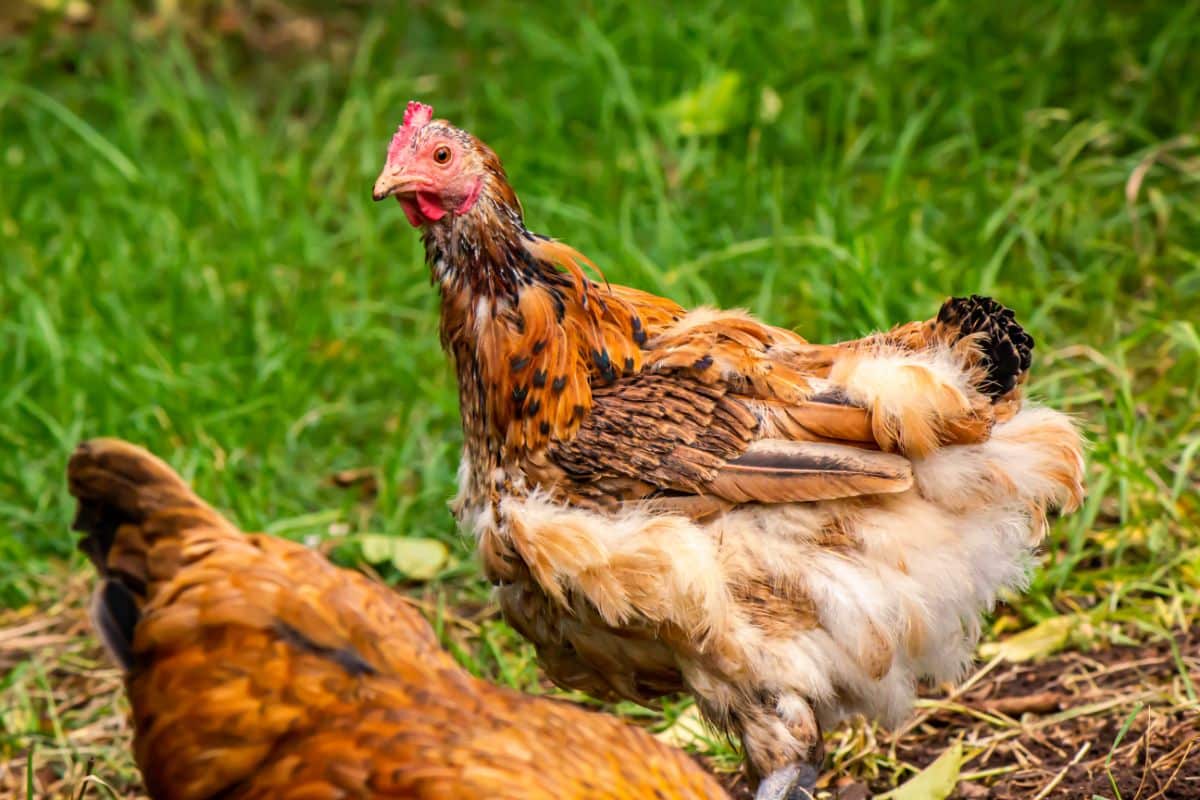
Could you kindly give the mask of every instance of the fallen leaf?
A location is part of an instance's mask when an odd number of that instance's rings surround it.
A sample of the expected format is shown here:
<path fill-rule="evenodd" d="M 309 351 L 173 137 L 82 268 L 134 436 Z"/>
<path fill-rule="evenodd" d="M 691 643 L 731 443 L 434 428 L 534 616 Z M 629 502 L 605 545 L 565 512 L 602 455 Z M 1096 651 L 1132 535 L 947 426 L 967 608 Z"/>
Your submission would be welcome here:
<path fill-rule="evenodd" d="M 765 123 L 771 123 L 778 119 L 783 107 L 782 100 L 779 94 L 771 86 L 766 86 L 762 88 L 760 95 L 759 118 Z"/>
<path fill-rule="evenodd" d="M 974 757 L 974 753 L 965 752 L 960 740 L 952 746 L 927 767 L 900 786 L 889 792 L 877 796 L 875 800 L 943 800 L 953 792 L 957 785 L 962 765 Z"/>
<path fill-rule="evenodd" d="M 714 736 L 713 732 L 703 720 L 696 705 L 691 705 L 680 714 L 670 726 L 655 734 L 656 738 L 674 747 L 683 748 L 703 749 L 708 747 Z"/>
<path fill-rule="evenodd" d="M 417 537 L 398 537 L 374 533 L 359 534 L 355 539 L 366 561 L 373 564 L 389 563 L 406 576 L 415 580 L 428 580 L 437 575 L 449 560 L 449 551 L 444 543 L 436 539 Z"/>
<path fill-rule="evenodd" d="M 1071 634 L 1081 621 L 1079 615 L 1072 614 L 1049 618 L 1040 622 L 1032 627 L 998 642 L 989 642 L 980 646 L 979 651 L 982 658 L 989 659 L 999 656 L 1010 662 L 1020 662 L 1050 655 L 1066 644 Z"/>
<path fill-rule="evenodd" d="M 1046 713 L 1059 710 L 1063 706 L 1064 698 L 1060 693 L 1050 691 L 1031 694 L 994 698 L 975 703 L 975 707 L 988 712 L 1002 713 L 1011 716 L 1018 716 L 1025 713 Z"/>
<path fill-rule="evenodd" d="M 703 83 L 666 104 L 660 109 L 663 116 L 674 123 L 679 133 L 686 136 L 716 135 L 724 132 L 741 119 L 746 100 L 741 92 L 742 77 L 738 72 L 729 71 Z"/>

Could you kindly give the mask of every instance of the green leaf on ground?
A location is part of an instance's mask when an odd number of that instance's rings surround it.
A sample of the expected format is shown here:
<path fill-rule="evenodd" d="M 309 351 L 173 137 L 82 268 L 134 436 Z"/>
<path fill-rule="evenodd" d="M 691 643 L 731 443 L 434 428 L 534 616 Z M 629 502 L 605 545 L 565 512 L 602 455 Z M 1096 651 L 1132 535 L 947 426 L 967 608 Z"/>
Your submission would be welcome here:
<path fill-rule="evenodd" d="M 957 786 L 962 766 L 976 754 L 964 751 L 961 741 L 956 741 L 953 746 L 946 751 L 931 764 L 899 787 L 885 794 L 878 796 L 877 800 L 942 800 L 951 794 Z"/>
<path fill-rule="evenodd" d="M 450 555 L 447 546 L 439 540 L 419 537 L 400 537 L 376 533 L 359 534 L 355 540 L 360 547 L 365 560 L 373 564 L 389 564 L 413 580 L 428 580 L 436 576 L 447 563 Z"/>
<path fill-rule="evenodd" d="M 1065 645 L 1082 620 L 1080 615 L 1072 614 L 1048 618 L 1029 628 L 1000 641 L 986 643 L 978 649 L 982 658 L 989 659 L 999 656 L 1010 662 L 1016 662 L 1032 660 L 1050 655 Z"/>

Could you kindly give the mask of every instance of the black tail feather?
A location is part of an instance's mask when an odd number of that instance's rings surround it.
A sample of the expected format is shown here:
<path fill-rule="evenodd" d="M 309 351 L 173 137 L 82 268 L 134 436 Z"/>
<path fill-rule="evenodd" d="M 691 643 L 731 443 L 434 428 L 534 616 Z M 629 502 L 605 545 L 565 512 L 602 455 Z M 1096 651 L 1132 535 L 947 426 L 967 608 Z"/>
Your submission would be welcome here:
<path fill-rule="evenodd" d="M 986 375 L 979 389 L 993 399 L 1001 397 L 1013 390 L 1030 367 L 1035 343 L 1031 335 L 1016 321 L 1014 312 L 988 297 L 973 295 L 969 297 L 948 299 L 941 308 L 937 318 L 939 323 L 956 327 L 960 338 L 982 333 L 981 350 L 981 365 Z"/>
<path fill-rule="evenodd" d="M 104 580 L 98 586 L 93 596 L 91 611 L 94 626 L 102 642 L 111 655 L 125 670 L 129 670 L 134 662 L 132 649 L 135 631 L 141 615 L 134 595 L 122 583 L 112 580 Z"/>

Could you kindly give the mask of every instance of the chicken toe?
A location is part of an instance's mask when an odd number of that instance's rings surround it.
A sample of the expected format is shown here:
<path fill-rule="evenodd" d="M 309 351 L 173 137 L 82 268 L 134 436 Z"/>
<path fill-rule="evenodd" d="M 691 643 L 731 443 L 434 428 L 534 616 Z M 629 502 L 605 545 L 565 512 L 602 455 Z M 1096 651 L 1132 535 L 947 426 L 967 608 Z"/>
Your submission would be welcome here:
<path fill-rule="evenodd" d="M 755 800 L 813 800 L 816 796 L 816 783 L 820 772 L 810 764 L 802 762 L 796 762 L 787 765 L 766 776 L 760 784 L 755 796 Z"/>

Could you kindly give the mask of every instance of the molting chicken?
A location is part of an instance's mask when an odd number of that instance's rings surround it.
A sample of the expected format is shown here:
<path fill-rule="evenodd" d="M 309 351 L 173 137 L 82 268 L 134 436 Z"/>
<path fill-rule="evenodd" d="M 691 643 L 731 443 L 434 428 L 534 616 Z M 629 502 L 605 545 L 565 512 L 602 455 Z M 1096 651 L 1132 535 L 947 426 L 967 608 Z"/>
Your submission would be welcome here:
<path fill-rule="evenodd" d="M 441 339 L 456 369 L 465 442 L 455 512 L 476 543 L 509 624 L 535 643 L 548 676 L 563 686 L 649 704 L 668 692 L 689 691 L 712 724 L 740 738 L 762 800 L 807 796 L 821 762 L 821 729 L 853 713 L 896 724 L 908 711 L 919 679 L 954 680 L 970 665 L 983 613 L 1002 590 L 1022 587 L 1052 511 L 1076 509 L 1083 492 L 1082 441 L 1071 419 L 1023 398 L 1034 342 L 1008 309 L 985 297 L 951 298 L 933 318 L 844 343 L 819 345 L 739 311 L 683 307 L 669 299 L 588 277 L 592 261 L 562 242 L 531 231 L 500 161 L 488 145 L 413 101 L 391 141 L 373 192 L 376 201 L 394 196 L 423 239 L 428 264 L 441 297 Z"/>

